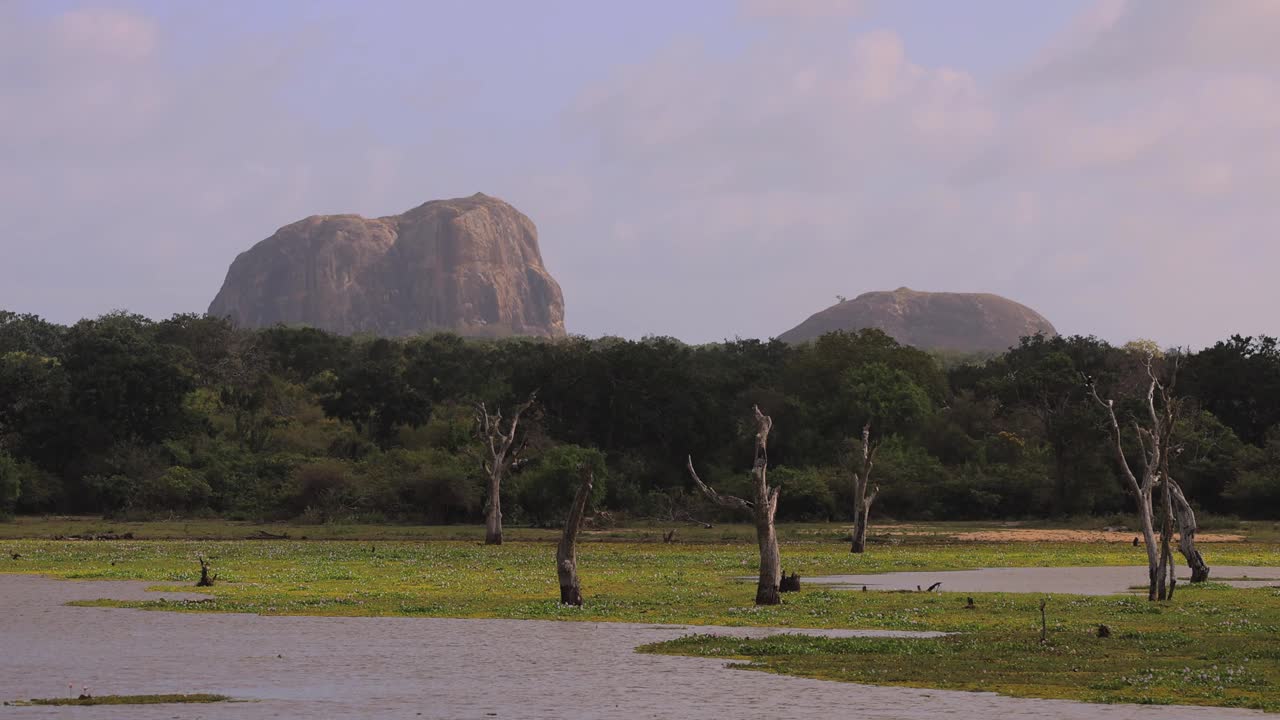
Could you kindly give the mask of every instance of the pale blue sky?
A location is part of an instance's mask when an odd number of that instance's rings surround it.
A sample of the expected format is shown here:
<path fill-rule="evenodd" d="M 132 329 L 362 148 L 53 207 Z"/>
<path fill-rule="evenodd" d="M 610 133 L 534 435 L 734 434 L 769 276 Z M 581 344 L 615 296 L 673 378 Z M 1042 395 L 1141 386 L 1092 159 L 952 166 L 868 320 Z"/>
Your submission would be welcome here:
<path fill-rule="evenodd" d="M 1167 344 L 1204 344 L 1232 332 L 1280 334 L 1271 310 L 1280 298 L 1263 268 L 1280 263 L 1278 210 L 1267 191 L 1280 177 L 1280 13 L 1272 0 L 966 0 L 720 0 L 631 3 L 582 0 L 437 2 L 180 2 L 169 0 L 0 2 L 0 213 L 7 221 L 0 275 L 0 306 L 65 322 L 122 307 L 157 317 L 206 308 L 234 255 L 293 220 L 314 213 L 393 214 L 434 198 L 485 192 L 508 199 L 538 224 L 546 263 L 565 290 L 569 330 L 581 334 L 670 334 L 689 341 L 779 334 L 842 295 L 899 287 L 1000 293 L 1033 306 L 1066 332 L 1096 333 L 1118 342 L 1145 335 Z"/>

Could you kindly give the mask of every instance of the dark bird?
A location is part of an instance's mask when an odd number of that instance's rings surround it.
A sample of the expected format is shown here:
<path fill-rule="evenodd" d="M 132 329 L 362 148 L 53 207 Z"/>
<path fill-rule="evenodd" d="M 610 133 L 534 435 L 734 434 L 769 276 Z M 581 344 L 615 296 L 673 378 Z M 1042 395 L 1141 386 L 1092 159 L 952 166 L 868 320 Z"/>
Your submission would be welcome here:
<path fill-rule="evenodd" d="M 967 604 L 964 608 L 970 610 L 976 609 L 973 597 L 967 597 Z"/>
<path fill-rule="evenodd" d="M 1140 543 L 1138 537 L 1134 537 L 1132 543 L 1133 547 L 1138 547 Z"/>
<path fill-rule="evenodd" d="M 13 560 L 17 560 L 21 558 L 20 554 L 15 552 L 10 555 Z"/>

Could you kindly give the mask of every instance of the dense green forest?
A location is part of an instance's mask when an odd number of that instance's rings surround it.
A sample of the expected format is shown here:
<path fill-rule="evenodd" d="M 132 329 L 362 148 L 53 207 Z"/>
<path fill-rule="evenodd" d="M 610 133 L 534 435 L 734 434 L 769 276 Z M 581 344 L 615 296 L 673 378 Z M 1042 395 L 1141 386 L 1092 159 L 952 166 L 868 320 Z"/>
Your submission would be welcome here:
<path fill-rule="evenodd" d="M 882 487 L 874 514 L 893 519 L 1057 518 L 1128 511 L 1103 415 L 1084 385 L 1089 377 L 1128 414 L 1140 411 L 1149 346 L 1114 347 L 1093 337 L 1030 337 L 1001 357 L 945 357 L 902 346 L 878 331 L 832 334 L 800 347 L 748 339 L 692 347 L 670 338 L 476 341 L 443 334 L 399 340 L 338 336 L 313 329 L 285 327 L 243 332 L 216 318 L 182 314 L 161 322 L 119 312 L 67 326 L 0 310 L 0 513 L 101 513 L 118 517 L 220 516 L 247 519 L 296 518 L 318 522 L 354 520 L 441 523 L 480 521 L 484 502 L 474 407 L 511 408 L 537 391 L 537 403 L 521 424 L 528 431 L 519 461 L 503 487 L 503 507 L 509 524 L 558 522 L 572 495 L 574 468 L 585 460 L 599 466 L 596 505 L 617 517 L 675 520 L 718 516 L 694 495 L 683 465 L 692 454 L 707 481 L 725 492 L 746 493 L 751 456 L 750 407 L 756 403 L 775 420 L 770 449 L 771 478 L 782 486 L 779 517 L 784 520 L 847 520 L 852 508 L 849 474 L 841 468 L 865 422 L 881 444 L 872 482 Z M 1181 413 L 1175 474 L 1201 511 L 1247 517 L 1280 518 L 1280 348 L 1274 338 L 1236 336 L 1200 351 L 1160 354 L 1157 369 L 1171 378 L 1176 363 Z"/>

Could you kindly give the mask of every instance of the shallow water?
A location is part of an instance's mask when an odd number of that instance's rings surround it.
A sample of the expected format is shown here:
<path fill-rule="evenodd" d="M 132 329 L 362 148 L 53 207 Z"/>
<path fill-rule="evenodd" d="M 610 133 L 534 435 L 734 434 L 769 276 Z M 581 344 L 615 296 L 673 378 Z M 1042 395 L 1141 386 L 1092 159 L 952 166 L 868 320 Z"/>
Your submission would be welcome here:
<path fill-rule="evenodd" d="M 179 597 L 185 594 L 143 592 L 144 583 L 59 581 L 41 577 L 0 574 L 0 700 L 62 696 L 70 684 L 100 694 L 212 692 L 255 701 L 250 703 L 84 708 L 0 707 L 0 718 L 135 718 L 142 720 L 181 718 L 565 718 L 717 718 L 838 717 L 912 720 L 943 717 L 1062 718 L 1192 718 L 1205 719 L 1259 717 L 1261 713 L 1228 709 L 1088 705 L 1061 701 L 1003 698 L 992 694 L 863 686 L 728 669 L 721 660 L 635 654 L 634 646 L 688 634 L 689 628 L 616 623 L 398 618 L 264 617 L 241 614 L 186 614 L 62 605 L 74 599 Z M 755 635 L 773 630 L 716 627 L 715 632 Z"/>
<path fill-rule="evenodd" d="M 817 576 L 803 579 L 805 583 L 832 585 L 838 588 L 859 590 L 864 586 L 871 590 L 914 590 L 941 582 L 940 591 L 961 592 L 1068 593 L 1088 595 L 1105 595 L 1126 593 L 1139 586 L 1145 588 L 1148 582 L 1146 566 L 1117 566 L 1113 567 L 992 568 L 961 571 L 941 571 L 901 572 L 878 574 Z M 1280 587 L 1280 567 L 1213 566 L 1209 580 L 1239 587 Z M 1189 570 L 1179 567 L 1178 584 L 1189 583 Z"/>

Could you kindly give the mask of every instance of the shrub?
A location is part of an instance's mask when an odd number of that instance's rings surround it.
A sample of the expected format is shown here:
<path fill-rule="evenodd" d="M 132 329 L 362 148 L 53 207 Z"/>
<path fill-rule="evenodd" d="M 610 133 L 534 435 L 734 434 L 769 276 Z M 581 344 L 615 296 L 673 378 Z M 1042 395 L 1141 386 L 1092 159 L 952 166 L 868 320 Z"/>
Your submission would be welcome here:
<path fill-rule="evenodd" d="M 20 464 L 7 454 L 0 451 L 0 518 L 6 518 L 12 515 L 22 491 L 22 485 Z"/>
<path fill-rule="evenodd" d="M 593 448 L 586 448 L 574 445 L 562 445 L 546 451 L 528 468 L 511 478 L 512 496 L 527 519 L 535 524 L 545 526 L 562 524 L 580 484 L 580 469 L 584 467 L 591 469 L 594 474 L 593 492 L 588 505 L 600 502 L 606 495 L 607 470 L 603 453 Z"/>
<path fill-rule="evenodd" d="M 15 511 L 28 512 L 37 512 L 50 509 L 62 498 L 62 487 L 58 478 L 42 470 L 33 463 L 16 459 L 0 450 L 0 518 L 7 518 L 13 515 Z"/>
<path fill-rule="evenodd" d="M 397 449 L 371 457 L 362 466 L 362 479 L 367 503 L 385 513 L 403 518 L 418 518 L 430 523 L 466 522 L 475 520 L 483 503 L 483 489 L 470 459 L 441 450 L 411 451 Z"/>
<path fill-rule="evenodd" d="M 30 513 L 51 512 L 61 504 L 64 498 L 64 489 L 62 481 L 58 476 L 40 469 L 32 463 L 18 463 L 18 475 L 20 482 L 20 493 L 17 499 L 17 510 L 21 513 Z"/>
<path fill-rule="evenodd" d="M 83 484 L 93 498 L 99 509 L 107 515 L 129 507 L 131 500 L 136 493 L 136 482 L 129 477 L 121 474 L 106 475 L 94 474 L 83 477 Z"/>
<path fill-rule="evenodd" d="M 300 465 L 293 472 L 288 493 L 290 506 L 298 513 L 305 513 L 308 519 L 321 522 L 327 522 L 354 514 L 360 505 L 360 495 L 350 464 L 339 460 L 325 460 Z"/>
<path fill-rule="evenodd" d="M 149 510 L 192 510 L 207 507 L 213 492 L 209 484 L 201 474 L 186 467 L 175 466 L 169 468 L 162 473 L 141 480 L 135 484 L 131 506 Z"/>
<path fill-rule="evenodd" d="M 870 484 L 881 486 L 881 492 L 876 501 L 873 511 L 900 518 L 932 519 L 938 512 L 940 517 L 946 517 L 947 508 L 937 506 L 937 490 L 949 477 L 947 470 L 939 461 L 919 446 L 910 444 L 897 437 L 889 437 L 878 450 Z"/>
<path fill-rule="evenodd" d="M 835 500 L 827 478 L 821 470 L 814 468 L 800 468 L 776 467 L 769 472 L 770 484 L 780 486 L 780 491 L 777 516 L 779 520 L 794 521 L 825 521 L 831 519 L 836 511 Z"/>

